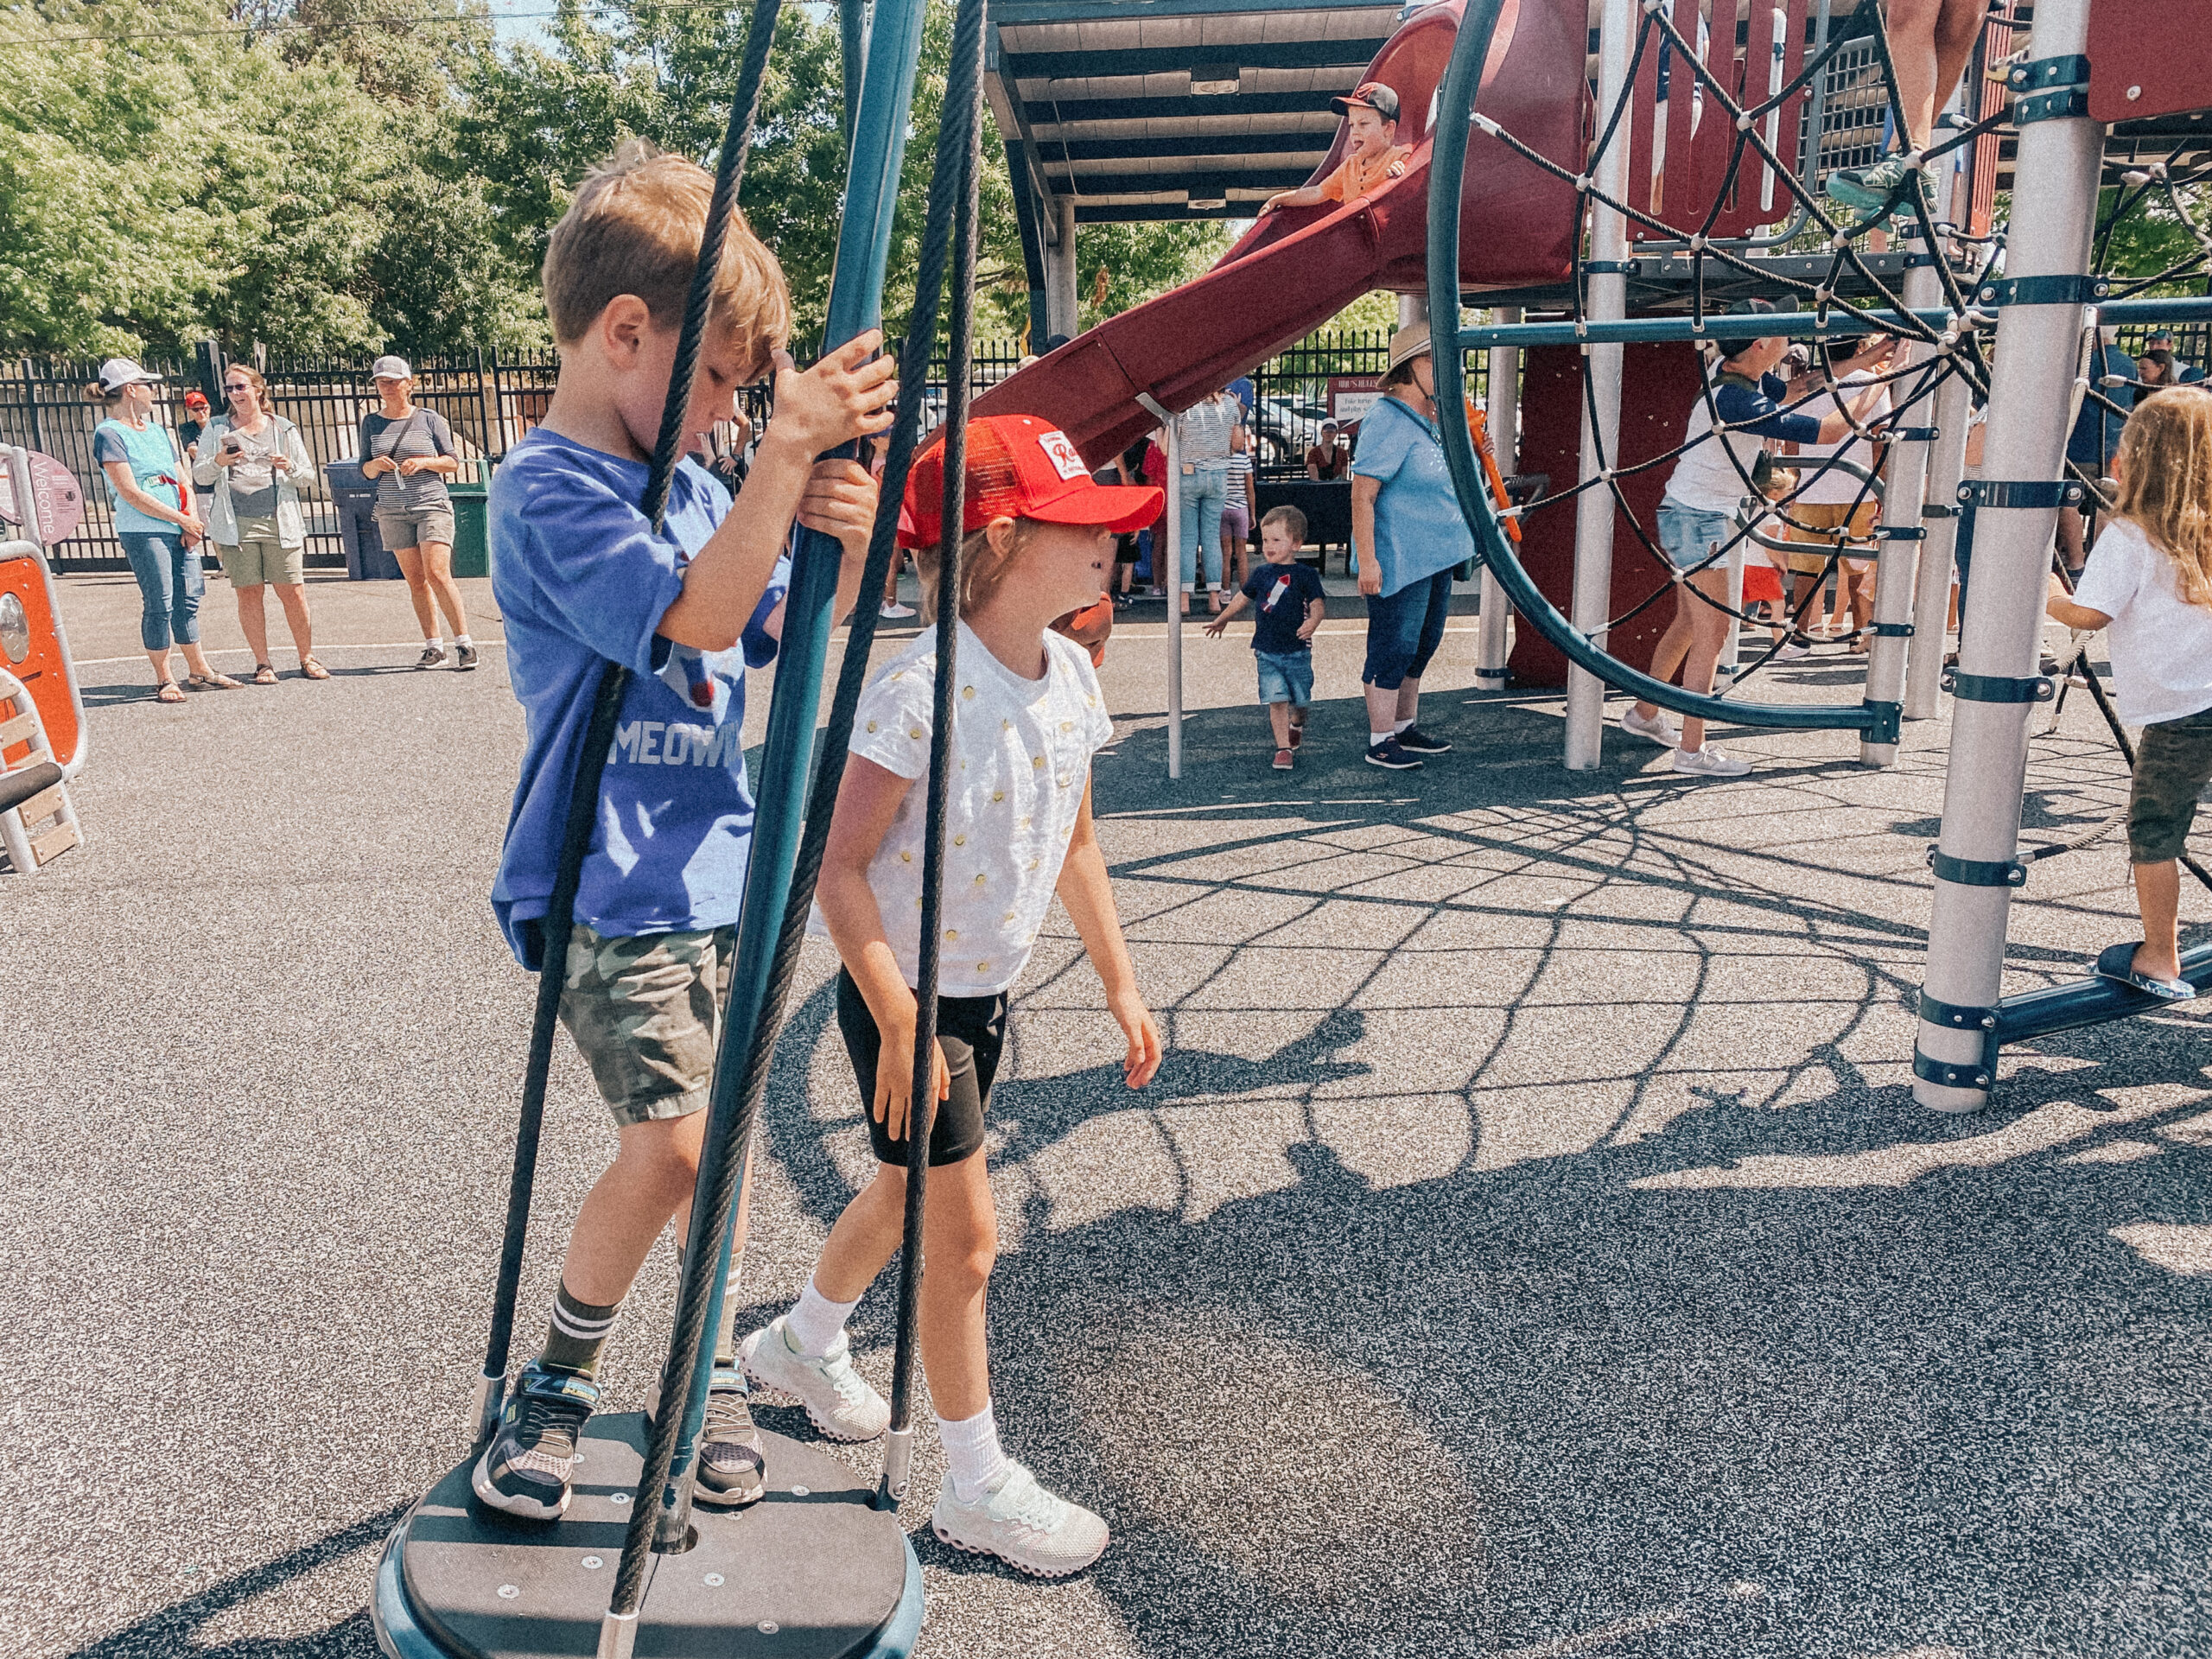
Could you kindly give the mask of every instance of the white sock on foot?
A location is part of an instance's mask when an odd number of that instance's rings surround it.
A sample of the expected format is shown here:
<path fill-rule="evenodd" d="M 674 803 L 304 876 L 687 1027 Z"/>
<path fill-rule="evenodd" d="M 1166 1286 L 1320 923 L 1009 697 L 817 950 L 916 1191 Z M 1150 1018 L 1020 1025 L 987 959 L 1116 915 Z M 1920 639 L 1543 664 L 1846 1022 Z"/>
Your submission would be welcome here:
<path fill-rule="evenodd" d="M 470 634 L 464 632 L 454 636 L 454 644 L 458 647 L 467 648 L 473 646 L 473 639 Z"/>
<path fill-rule="evenodd" d="M 1398 734 L 1411 728 L 1415 723 L 1413 718 L 1408 718 L 1396 721 L 1393 728 L 1393 734 Z"/>
<path fill-rule="evenodd" d="M 817 1359 L 826 1354 L 836 1340 L 858 1300 L 840 1303 L 823 1298 L 810 1278 L 801 1296 L 785 1317 L 786 1330 L 798 1354 Z"/>
<path fill-rule="evenodd" d="M 1379 746 L 1395 735 L 1395 732 L 1388 730 L 1377 732 L 1370 729 L 1370 747 Z"/>
<path fill-rule="evenodd" d="M 999 1442 L 993 1408 L 988 1402 L 981 1413 L 963 1421 L 948 1421 L 939 1417 L 939 1431 L 956 1497 L 965 1503 L 981 1499 L 1007 1461 Z"/>

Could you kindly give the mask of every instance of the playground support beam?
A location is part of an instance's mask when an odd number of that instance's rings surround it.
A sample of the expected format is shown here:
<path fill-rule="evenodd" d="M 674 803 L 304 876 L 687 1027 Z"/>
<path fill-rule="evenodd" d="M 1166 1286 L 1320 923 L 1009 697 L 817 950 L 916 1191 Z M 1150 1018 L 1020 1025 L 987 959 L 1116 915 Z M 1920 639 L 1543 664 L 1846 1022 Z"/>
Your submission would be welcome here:
<path fill-rule="evenodd" d="M 1183 715 L 1182 613 L 1184 594 L 1179 571 L 1180 453 L 1175 418 L 1160 404 L 1147 394 L 1139 394 L 1137 401 L 1161 422 L 1167 478 L 1163 518 L 1154 551 L 1154 569 L 1157 579 L 1164 559 L 1167 574 L 1166 586 L 1168 604 L 1167 741 L 1168 777 L 1173 780 L 1180 778 Z"/>
<path fill-rule="evenodd" d="M 1872 331 L 1911 333 L 1907 318 L 1937 333 L 1957 323 L 1957 316 L 1945 307 L 1901 313 L 1886 308 L 1853 313 L 1836 308 L 1822 321 L 1810 313 L 1708 314 L 1700 320 L 1688 315 L 1640 316 L 1608 323 L 1552 321 L 1462 329 L 1459 344 L 1466 349 L 1608 342 L 1645 343 L 1691 340 L 1731 342 L 1777 335 L 1797 340 L 1857 338 Z M 2133 298 L 2100 303 L 2101 321 L 2107 326 L 2212 321 L 2212 296 Z M 1977 312 L 1974 318 L 1986 327 L 1988 315 Z"/>
<path fill-rule="evenodd" d="M 1520 377 L 1520 351 L 1515 346 L 1500 346 L 1489 350 L 1487 367 L 1486 426 L 1502 474 L 1512 474 L 1518 471 Z M 1510 605 L 1487 559 L 1479 565 L 1479 613 L 1476 680 L 1479 690 L 1501 690 L 1506 686 Z M 1493 321 L 1517 324 L 1522 315 L 1519 308 L 1497 308 L 1492 312 Z"/>
<path fill-rule="evenodd" d="M 1050 335 L 1072 339 L 1078 331 L 1079 315 L 1076 258 L 1077 238 L 1077 205 L 1072 196 L 1055 195 L 1050 204 L 1053 217 L 1053 237 L 1046 248 L 1047 329 Z"/>
<path fill-rule="evenodd" d="M 1909 720 L 1934 718 L 1940 712 L 1940 688 L 1958 521 L 1957 489 L 1963 474 L 1972 406 L 1972 388 L 1964 375 L 1948 377 L 1936 396 L 1933 417 L 1940 433 L 1930 453 L 1930 474 L 1925 498 L 1935 511 L 1926 512 L 1914 592 L 1913 634 L 1908 649 L 1904 715 Z"/>
<path fill-rule="evenodd" d="M 2024 289 L 2035 282 L 2049 300 L 2006 305 L 1996 334 L 1982 486 L 2005 486 L 2050 505 L 1987 506 L 1978 509 L 1972 607 L 1961 621 L 1961 677 L 2025 683 L 2036 676 L 2057 502 L 2055 491 L 2034 487 L 2060 478 L 2081 318 L 2081 293 L 2066 290 L 2088 270 L 2101 161 L 2102 129 L 2082 115 L 2033 120 L 2019 131 L 2006 275 Z M 1915 1100 L 1932 1109 L 1961 1113 L 1986 1106 L 1994 1079 L 1994 1047 L 1983 1031 L 1939 1024 L 1927 1017 L 1929 999 L 1956 1010 L 1994 1012 L 2000 995 L 2012 887 L 2005 874 L 2017 855 L 2028 736 L 2036 702 L 1955 698 L 1913 1084 Z M 2043 0 L 2037 11 L 2033 48 L 2042 62 L 2059 62 L 2086 53 L 2088 0 Z"/>
<path fill-rule="evenodd" d="M 1625 200 L 1629 145 L 1625 130 L 1615 130 L 1595 160 L 1587 314 L 1592 322 L 1617 321 L 1625 315 L 1625 216 L 1605 203 Z M 1610 618 L 1616 505 L 1611 486 L 1586 490 L 1578 499 L 1571 613 L 1573 625 L 1603 649 L 1605 625 Z M 1586 379 L 1579 476 L 1589 480 L 1617 464 L 1624 347 L 1616 342 L 1585 346 L 1584 369 Z M 1571 771 L 1595 769 L 1601 762 L 1605 682 L 1579 664 L 1569 664 L 1567 690 L 1565 765 Z M 1632 0 L 1605 0 L 1601 22 L 1597 109 L 1599 122 L 1608 122 L 1625 91 L 1637 11 Z"/>
<path fill-rule="evenodd" d="M 1923 438 L 1909 438 L 1891 443 L 1877 569 L 1872 638 L 1868 646 L 1866 698 L 1873 703 L 1902 704 L 1907 666 L 1907 639 L 1902 632 L 1915 608 L 1912 577 L 1917 562 L 1916 543 L 1923 532 L 1923 508 L 1929 471 L 1929 444 Z M 1911 243 L 1929 262 L 1912 265 L 1905 275 L 1903 296 L 1908 308 L 1917 311 L 1931 308 L 1942 298 L 1942 284 L 1929 244 L 1916 235 Z M 1896 763 L 1897 745 L 1894 736 L 1880 741 L 1870 733 L 1861 737 L 1861 763 L 1885 768 Z M 1937 348 L 1922 340 L 1910 344 L 1910 362 L 1917 372 L 1897 383 L 1910 394 L 1938 359 Z M 1931 420 L 1932 398 L 1906 413 L 1905 430 L 1924 430 Z M 1940 659 L 1943 636 L 1940 625 L 1933 639 Z"/>

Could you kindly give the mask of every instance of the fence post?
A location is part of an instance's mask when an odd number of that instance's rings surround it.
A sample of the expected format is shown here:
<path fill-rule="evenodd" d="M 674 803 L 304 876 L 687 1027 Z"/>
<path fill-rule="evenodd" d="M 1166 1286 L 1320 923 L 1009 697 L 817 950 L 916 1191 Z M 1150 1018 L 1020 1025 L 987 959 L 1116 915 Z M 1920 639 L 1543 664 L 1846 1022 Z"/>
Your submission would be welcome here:
<path fill-rule="evenodd" d="M 483 349 L 478 346 L 474 350 L 476 390 L 479 404 L 481 436 L 480 446 L 483 454 L 487 457 L 493 454 L 493 435 L 491 407 L 487 400 L 486 378 Z"/>
<path fill-rule="evenodd" d="M 222 391 L 222 385 L 226 368 L 226 360 L 219 342 L 211 337 L 199 342 L 196 354 L 202 389 L 213 409 L 226 409 L 227 404 Z"/>
<path fill-rule="evenodd" d="M 38 396 L 39 382 L 34 372 L 32 360 L 27 357 L 21 361 L 22 374 L 25 385 L 29 424 L 34 449 L 45 452 L 45 442 Z"/>

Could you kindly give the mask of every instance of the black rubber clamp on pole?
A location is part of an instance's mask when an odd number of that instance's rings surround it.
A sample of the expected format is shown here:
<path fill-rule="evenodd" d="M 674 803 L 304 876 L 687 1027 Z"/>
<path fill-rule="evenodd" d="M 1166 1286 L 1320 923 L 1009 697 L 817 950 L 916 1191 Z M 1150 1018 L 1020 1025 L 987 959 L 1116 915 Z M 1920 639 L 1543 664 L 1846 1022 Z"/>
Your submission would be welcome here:
<path fill-rule="evenodd" d="M 1976 290 L 1975 302 L 1979 306 L 1999 308 L 2013 305 L 2080 305 L 2094 303 L 2108 296 L 2111 284 L 2105 277 L 2077 274 L 1998 279 L 1983 284 Z"/>
<path fill-rule="evenodd" d="M 1992 1086 L 1994 1077 L 1994 1057 L 1978 1064 L 1961 1065 L 1936 1060 L 1916 1048 L 1912 1068 L 1916 1077 L 1948 1087 L 1985 1090 Z"/>
<path fill-rule="evenodd" d="M 1929 849 L 1928 861 L 1937 879 L 1957 885 L 2018 887 L 2024 886 L 2027 872 L 2025 864 L 2018 861 L 1990 861 L 1959 859 L 1942 852 L 1938 846 Z"/>
<path fill-rule="evenodd" d="M 1895 744 L 1901 741 L 1902 702 L 1864 698 L 1861 706 L 1874 717 L 1862 734 L 1862 741 L 1873 744 Z"/>
<path fill-rule="evenodd" d="M 1912 638 L 1916 632 L 1915 626 L 1910 622 L 1899 623 L 1877 622 L 1872 625 L 1869 631 L 1873 636 L 1905 639 Z"/>
<path fill-rule="evenodd" d="M 1960 485 L 1957 498 L 1961 505 L 1975 510 L 2047 510 L 2065 505 L 2078 504 L 2083 498 L 2082 486 L 2076 480 L 1966 480 Z"/>
<path fill-rule="evenodd" d="M 1595 275 L 1620 275 L 1633 276 L 1638 273 L 1640 262 L 1634 260 L 1624 261 L 1597 260 L 1581 261 L 1581 268 L 1584 272 Z"/>
<path fill-rule="evenodd" d="M 2030 92 L 2061 87 L 2087 85 L 2092 67 L 2088 55 L 2076 54 L 2032 60 L 2012 67 L 2006 77 L 2006 84 L 2014 93 Z"/>
<path fill-rule="evenodd" d="M 2056 693 L 2055 681 L 2045 676 L 2019 677 L 1988 676 L 1967 673 L 1954 667 L 1944 670 L 1941 682 L 1943 690 L 1963 700 L 1994 703 L 2023 703 L 2049 702 Z"/>
<path fill-rule="evenodd" d="M 1918 426 L 1891 427 L 1878 434 L 1878 438 L 1883 442 L 1934 442 L 1940 435 L 1940 428 L 1934 425 Z"/>
<path fill-rule="evenodd" d="M 1925 538 L 1926 531 L 1923 525 L 1885 525 L 1877 527 L 1876 535 L 1878 539 L 1888 541 L 1920 541 Z"/>
<path fill-rule="evenodd" d="M 2086 87 L 2069 86 L 2015 99 L 2009 113 L 2012 124 L 2017 129 L 2042 121 L 2086 117 L 2088 112 L 2088 96 Z"/>
<path fill-rule="evenodd" d="M 1935 1060 L 1921 1053 L 1916 1046 L 1916 1075 L 1929 1076 L 1919 1069 L 1923 1058 L 1929 1065 L 1955 1071 L 1978 1071 L 1986 1078 L 1995 1071 L 2001 1041 L 1999 1010 L 1994 1007 L 1951 1004 L 1935 998 L 1924 989 L 1918 993 L 1917 1007 L 1920 1018 L 1929 1023 L 1975 1036 L 1981 1041 L 1980 1062 L 1963 1065 Z M 1986 1080 L 1972 1086 L 1986 1087 Z M 1945 1082 L 1948 1079 L 1934 1077 L 1934 1081 Z"/>
<path fill-rule="evenodd" d="M 1949 519 L 1959 517 L 1959 509 L 1945 503 L 1924 503 L 1922 508 L 1923 519 Z"/>

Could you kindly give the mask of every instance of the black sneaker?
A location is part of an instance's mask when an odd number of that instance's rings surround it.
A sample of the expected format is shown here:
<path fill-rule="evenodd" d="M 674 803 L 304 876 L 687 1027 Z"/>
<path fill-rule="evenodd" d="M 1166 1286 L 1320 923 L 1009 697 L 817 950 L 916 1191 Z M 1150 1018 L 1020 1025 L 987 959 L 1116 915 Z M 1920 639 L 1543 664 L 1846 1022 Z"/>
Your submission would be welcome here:
<path fill-rule="evenodd" d="M 502 1411 L 499 1430 L 473 1471 L 472 1484 L 476 1496 L 486 1505 L 510 1516 L 541 1521 L 558 1520 L 564 1512 L 571 1496 L 570 1478 L 581 1429 L 601 1402 L 600 1389 L 591 1381 L 573 1374 L 544 1369 L 534 1361 L 521 1371 Z"/>
<path fill-rule="evenodd" d="M 749 1412 L 748 1389 L 741 1371 L 719 1365 L 711 1374 L 704 1421 L 698 1448 L 694 1497 L 697 1502 L 731 1509 L 749 1504 L 765 1496 L 765 1460 L 760 1440 Z M 652 1426 L 659 1408 L 660 1383 L 657 1378 L 648 1389 L 644 1414 L 649 1429 Z"/>
<path fill-rule="evenodd" d="M 1393 736 L 1369 747 L 1364 753 L 1365 761 L 1371 766 L 1395 770 L 1410 770 L 1421 768 L 1425 762 L 1408 753 L 1396 737 Z"/>
<path fill-rule="evenodd" d="M 479 651 L 473 644 L 456 645 L 454 667 L 459 672 L 474 670 L 479 664 Z"/>
<path fill-rule="evenodd" d="M 1452 747 L 1450 743 L 1424 733 L 1416 726 L 1410 726 L 1395 734 L 1397 747 L 1409 753 L 1425 755 L 1449 753 Z"/>
<path fill-rule="evenodd" d="M 440 665 L 447 660 L 447 653 L 442 643 L 432 641 L 427 643 L 416 665 L 419 669 L 430 669 Z"/>

